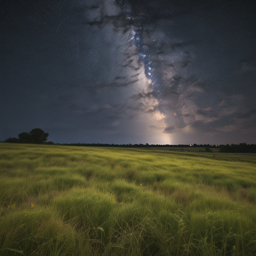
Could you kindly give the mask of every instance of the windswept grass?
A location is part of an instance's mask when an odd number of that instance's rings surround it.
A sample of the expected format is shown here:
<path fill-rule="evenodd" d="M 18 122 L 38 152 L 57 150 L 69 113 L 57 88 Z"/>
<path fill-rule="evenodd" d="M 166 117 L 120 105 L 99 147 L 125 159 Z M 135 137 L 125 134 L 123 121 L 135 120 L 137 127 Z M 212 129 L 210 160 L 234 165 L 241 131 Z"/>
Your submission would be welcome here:
<path fill-rule="evenodd" d="M 50 145 L 2 144 L 0 150 L 0 255 L 97 255 L 112 256 L 129 255 L 133 256 L 212 255 L 256 255 L 256 159 L 254 154 L 229 154 L 214 152 L 194 152 L 190 149 L 186 151 L 148 148 L 139 149 L 117 148 L 77 147 Z"/>

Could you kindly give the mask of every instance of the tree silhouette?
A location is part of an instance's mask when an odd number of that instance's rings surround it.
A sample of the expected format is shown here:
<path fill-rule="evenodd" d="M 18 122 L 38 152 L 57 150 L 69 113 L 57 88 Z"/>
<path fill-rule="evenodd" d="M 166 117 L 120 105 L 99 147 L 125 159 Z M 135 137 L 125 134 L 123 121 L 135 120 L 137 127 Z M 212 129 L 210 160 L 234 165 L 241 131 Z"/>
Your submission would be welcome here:
<path fill-rule="evenodd" d="M 32 143 L 41 144 L 41 143 L 45 143 L 47 139 L 47 138 L 49 135 L 49 133 L 45 133 L 42 129 L 38 128 L 37 128 L 30 130 L 30 135 Z"/>
<path fill-rule="evenodd" d="M 26 132 L 23 132 L 18 135 L 19 139 L 20 142 L 23 143 L 31 143 L 31 135 L 30 134 Z"/>
<path fill-rule="evenodd" d="M 38 128 L 34 128 L 36 129 L 32 129 L 29 133 L 25 132 L 20 133 L 18 136 L 20 138 L 9 138 L 4 142 L 15 143 L 35 143 L 37 144 L 46 143 L 47 139 L 47 138 L 49 135 L 49 133 L 45 133 L 42 129 Z M 53 144 L 53 142 L 51 142 L 48 144 Z"/>

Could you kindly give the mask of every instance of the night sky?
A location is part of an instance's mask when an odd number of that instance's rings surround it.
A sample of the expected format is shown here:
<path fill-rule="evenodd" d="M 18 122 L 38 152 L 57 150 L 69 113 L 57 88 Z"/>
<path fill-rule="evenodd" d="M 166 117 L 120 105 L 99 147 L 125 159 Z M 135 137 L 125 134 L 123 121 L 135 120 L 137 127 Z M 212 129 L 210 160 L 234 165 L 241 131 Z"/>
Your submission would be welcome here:
<path fill-rule="evenodd" d="M 34 128 L 40 128 L 49 133 L 48 140 L 58 143 L 106 143 L 125 144 L 129 143 L 170 144 L 196 144 L 256 143 L 256 1 L 229 1 L 213 0 L 209 1 L 144 0 L 0 0 L 0 141 L 16 136 L 22 132 L 28 132 Z"/>

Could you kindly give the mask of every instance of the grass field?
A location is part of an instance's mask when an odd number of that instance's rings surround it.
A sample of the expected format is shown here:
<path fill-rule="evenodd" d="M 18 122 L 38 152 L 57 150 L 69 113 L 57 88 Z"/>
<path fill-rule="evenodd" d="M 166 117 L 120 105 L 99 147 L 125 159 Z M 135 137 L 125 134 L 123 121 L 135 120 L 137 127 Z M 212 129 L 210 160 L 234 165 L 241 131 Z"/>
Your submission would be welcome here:
<path fill-rule="evenodd" d="M 159 255 L 163 256 L 174 255 L 235 255 L 239 256 L 256 255 L 256 154 L 229 154 L 214 152 L 199 152 L 149 148 L 110 148 L 13 144 L 0 143 L 0 255 L 55 255 L 75 255 L 148 256 Z"/>

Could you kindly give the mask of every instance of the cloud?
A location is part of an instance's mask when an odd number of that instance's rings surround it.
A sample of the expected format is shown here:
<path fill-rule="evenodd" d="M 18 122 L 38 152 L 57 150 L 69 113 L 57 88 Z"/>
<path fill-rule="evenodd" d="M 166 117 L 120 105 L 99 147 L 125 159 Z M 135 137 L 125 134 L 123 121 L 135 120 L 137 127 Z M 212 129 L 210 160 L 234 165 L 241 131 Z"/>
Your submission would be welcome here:
<path fill-rule="evenodd" d="M 219 118 L 216 113 L 215 111 L 214 111 L 210 108 L 206 109 L 198 109 L 195 114 L 195 120 L 204 122 L 205 123 L 209 123 L 215 121 Z"/>
<path fill-rule="evenodd" d="M 246 129 L 250 127 L 256 129 L 256 109 L 251 109 L 251 110 L 244 112 L 235 113 L 234 116 L 234 123 L 238 125 L 241 129 L 242 130 Z"/>
<path fill-rule="evenodd" d="M 157 131 L 162 131 L 164 128 L 164 126 L 151 125 L 150 124 L 149 129 Z"/>
<path fill-rule="evenodd" d="M 131 85 L 135 84 L 140 81 L 142 80 L 136 77 L 131 80 L 130 80 L 125 77 L 116 77 L 112 83 L 108 83 L 101 81 L 96 82 L 94 87 L 97 91 L 99 93 L 103 91 L 104 90 L 111 90 L 119 88 L 127 87 Z"/>
<path fill-rule="evenodd" d="M 151 99 L 154 98 L 154 93 L 152 90 L 151 92 L 147 92 L 146 94 L 146 92 L 142 92 L 137 94 L 134 94 L 134 95 L 130 97 L 130 99 L 135 100 L 147 99 Z"/>
<path fill-rule="evenodd" d="M 243 113 L 241 113 L 235 117 L 238 119 L 241 120 L 247 119 L 250 120 L 255 118 L 256 116 L 256 109 L 251 109 L 250 111 Z"/>
<path fill-rule="evenodd" d="M 233 132 L 239 129 L 238 128 L 236 125 L 226 125 L 223 127 L 217 128 L 217 130 L 225 132 Z"/>
<path fill-rule="evenodd" d="M 195 131 L 191 125 L 188 125 L 181 130 L 187 133 L 191 133 L 195 132 Z"/>
<path fill-rule="evenodd" d="M 198 83 L 199 84 L 194 83 L 188 88 L 191 90 L 197 92 L 204 93 L 205 91 L 205 85 Z"/>
<path fill-rule="evenodd" d="M 164 131 L 164 133 L 169 133 L 167 134 L 175 133 L 176 129 L 174 126 L 168 126 L 170 127 L 166 127 Z"/>
<path fill-rule="evenodd" d="M 126 108 L 138 111 L 145 113 L 152 113 L 157 111 L 158 110 L 158 106 L 157 105 L 153 105 L 140 103 L 136 105 L 135 106 L 131 105 Z"/>

